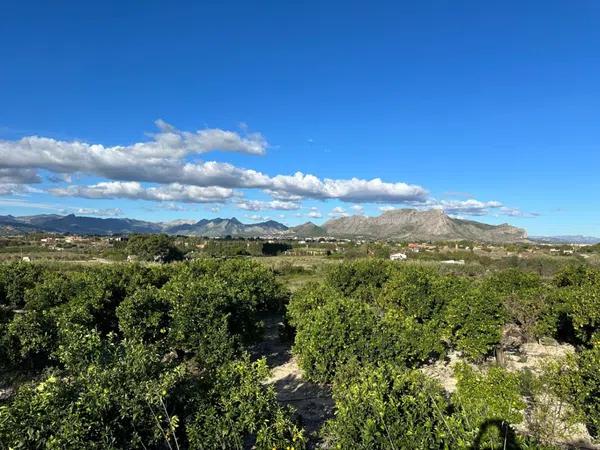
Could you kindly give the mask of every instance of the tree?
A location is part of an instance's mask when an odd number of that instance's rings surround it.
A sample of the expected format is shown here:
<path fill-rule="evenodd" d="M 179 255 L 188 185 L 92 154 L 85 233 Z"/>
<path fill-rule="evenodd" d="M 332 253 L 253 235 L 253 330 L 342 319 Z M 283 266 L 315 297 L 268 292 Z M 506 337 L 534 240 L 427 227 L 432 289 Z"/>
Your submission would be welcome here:
<path fill-rule="evenodd" d="M 130 237 L 127 246 L 127 250 L 129 254 L 137 256 L 140 260 L 167 263 L 182 260 L 183 256 L 182 252 L 174 245 L 171 238 L 163 234 L 153 234 L 151 235 L 134 235 Z"/>
<path fill-rule="evenodd" d="M 521 423 L 523 419 L 521 411 L 526 407 L 520 393 L 520 380 L 518 374 L 512 374 L 499 367 L 492 367 L 484 374 L 463 363 L 455 367 L 455 374 L 457 378 L 457 388 L 451 398 L 455 411 L 454 415 L 462 430 L 460 447 L 468 446 L 477 440 L 480 444 L 477 448 L 502 448 L 508 433 L 514 434 L 510 426 Z M 489 423 L 506 424 L 506 427 L 498 426 L 488 427 Z"/>
<path fill-rule="evenodd" d="M 377 298 L 382 288 L 389 278 L 395 266 L 388 261 L 380 260 L 361 260 L 354 262 L 337 265 L 330 269 L 326 275 L 326 283 L 340 291 L 345 296 L 358 298 L 372 302 Z"/>
<path fill-rule="evenodd" d="M 320 382 L 327 382 L 332 380 L 338 367 L 342 366 L 352 360 L 364 361 L 375 360 L 379 357 L 374 345 L 378 341 L 373 338 L 373 334 L 378 332 L 378 322 L 376 310 L 369 304 L 338 296 L 329 299 L 321 306 L 315 308 L 301 317 L 294 315 L 291 322 L 296 326 L 296 336 L 293 352 L 298 356 L 300 365 L 308 378 Z"/>
<path fill-rule="evenodd" d="M 367 366 L 358 370 L 357 374 L 336 379 L 333 389 L 333 394 L 336 406 L 335 418 L 328 421 L 323 432 L 327 443 L 336 448 L 400 449 L 411 448 L 435 449 L 452 448 L 454 426 L 445 418 L 449 413 L 449 405 L 441 388 L 432 381 L 417 371 L 405 371 L 391 365 L 379 367 Z"/>
<path fill-rule="evenodd" d="M 473 286 L 453 298 L 446 311 L 447 334 L 452 346 L 473 360 L 478 360 L 489 354 L 501 340 L 501 328 L 505 321 L 502 304 L 498 296 L 477 286 Z"/>
<path fill-rule="evenodd" d="M 125 298 L 118 306 L 116 312 L 120 329 L 126 339 L 137 340 L 147 343 L 155 343 L 167 337 L 170 325 L 169 318 L 169 314 L 171 305 L 169 301 L 165 299 L 158 288 L 152 286 L 136 290 L 132 295 Z"/>

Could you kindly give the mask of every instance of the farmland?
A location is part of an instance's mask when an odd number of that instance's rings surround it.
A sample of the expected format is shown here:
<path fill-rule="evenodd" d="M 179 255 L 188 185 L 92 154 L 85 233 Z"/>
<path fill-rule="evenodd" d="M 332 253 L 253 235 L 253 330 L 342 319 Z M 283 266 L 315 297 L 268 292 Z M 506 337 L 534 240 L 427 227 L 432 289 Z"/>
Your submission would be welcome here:
<path fill-rule="evenodd" d="M 474 243 L 440 246 L 375 243 L 346 245 L 352 252 L 337 255 L 330 243 L 320 245 L 331 250 L 329 255 L 297 256 L 286 250 L 275 256 L 203 256 L 185 257 L 185 239 L 145 240 L 133 244 L 92 239 L 76 243 L 70 263 L 43 256 L 53 250 L 25 244 L 15 253 L 12 245 L 3 245 L 6 262 L 0 266 L 2 393 L 0 411 L 0 441 L 14 448 L 57 447 L 168 448 L 393 448 L 407 448 L 415 441 L 419 448 L 467 448 L 477 441 L 481 448 L 502 448 L 506 439 L 515 448 L 560 448 L 566 445 L 593 445 L 600 423 L 599 339 L 600 277 L 594 248 L 560 249 L 560 254 L 542 246 L 473 250 Z M 392 251 L 413 249 L 405 262 L 386 260 Z M 174 256 L 174 262 L 157 263 L 148 250 Z M 245 241 L 210 244 L 214 248 L 248 247 Z M 35 259 L 23 262 L 20 251 L 36 253 Z M 460 257 L 465 264 L 444 264 L 448 259 Z M 137 250 L 135 262 L 119 262 Z M 120 251 L 119 257 L 97 261 Z M 163 245 L 178 250 L 165 253 Z"/>

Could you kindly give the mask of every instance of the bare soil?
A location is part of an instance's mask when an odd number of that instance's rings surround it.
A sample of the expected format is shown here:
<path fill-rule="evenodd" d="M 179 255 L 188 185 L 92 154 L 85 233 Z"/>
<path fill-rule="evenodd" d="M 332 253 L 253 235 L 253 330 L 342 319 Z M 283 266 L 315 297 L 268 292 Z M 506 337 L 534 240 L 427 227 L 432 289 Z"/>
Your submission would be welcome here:
<path fill-rule="evenodd" d="M 266 383 L 273 386 L 276 392 L 278 401 L 283 405 L 289 405 L 294 409 L 299 423 L 308 433 L 309 442 L 308 448 L 318 448 L 321 443 L 318 433 L 325 421 L 333 416 L 333 409 L 334 403 L 331 396 L 331 390 L 329 386 L 315 384 L 304 379 L 302 372 L 291 352 L 291 343 L 279 338 L 279 328 L 282 323 L 282 315 L 272 315 L 263 319 L 265 326 L 265 331 L 263 340 L 253 348 L 253 354 L 255 358 L 265 357 L 271 370 L 271 377 Z"/>

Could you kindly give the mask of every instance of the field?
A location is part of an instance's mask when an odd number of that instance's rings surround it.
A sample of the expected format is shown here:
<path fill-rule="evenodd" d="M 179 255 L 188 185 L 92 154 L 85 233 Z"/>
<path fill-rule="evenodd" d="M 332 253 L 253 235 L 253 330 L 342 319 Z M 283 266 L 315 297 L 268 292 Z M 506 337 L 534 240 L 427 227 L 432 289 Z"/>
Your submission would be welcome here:
<path fill-rule="evenodd" d="M 228 254 L 198 254 L 207 247 L 203 241 L 147 237 L 117 243 L 99 238 L 78 241 L 69 252 L 38 246 L 38 235 L 27 244 L 2 246 L 5 262 L 0 265 L 0 448 L 257 448 L 261 449 L 342 448 L 594 448 L 600 425 L 600 273 L 597 248 L 531 246 L 483 248 L 473 243 L 410 246 L 396 243 L 361 244 L 337 254 L 328 242 L 329 255 L 303 256 L 284 254 L 227 256 L 242 251 L 260 252 L 260 243 L 231 242 L 210 244 L 210 251 Z M 390 252 L 407 251 L 406 261 L 388 261 Z"/>

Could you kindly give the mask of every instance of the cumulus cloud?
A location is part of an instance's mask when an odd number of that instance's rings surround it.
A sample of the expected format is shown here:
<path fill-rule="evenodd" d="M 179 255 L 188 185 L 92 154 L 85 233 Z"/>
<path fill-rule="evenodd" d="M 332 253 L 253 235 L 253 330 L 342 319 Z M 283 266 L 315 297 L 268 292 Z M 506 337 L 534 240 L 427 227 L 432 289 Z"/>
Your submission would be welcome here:
<path fill-rule="evenodd" d="M 113 181 L 109 182 L 101 182 L 97 184 L 89 186 L 83 186 L 73 185 L 63 188 L 53 188 L 48 191 L 57 196 L 73 196 L 94 199 L 121 198 L 167 202 L 204 203 L 223 202 L 233 196 L 233 190 L 216 186 L 208 187 L 188 186 L 176 183 L 154 187 L 144 187 L 138 182 L 124 182 Z"/>
<path fill-rule="evenodd" d="M 22 195 L 41 192 L 40 190 L 24 184 L 4 183 L 0 183 L 0 195 Z"/>
<path fill-rule="evenodd" d="M 77 208 L 74 212 L 79 215 L 106 217 L 118 217 L 123 215 L 123 211 L 118 208 L 101 209 L 89 208 Z"/>
<path fill-rule="evenodd" d="M 136 162 L 148 165 L 159 162 L 180 160 L 189 154 L 200 154 L 218 150 L 262 155 L 266 152 L 267 141 L 258 133 L 242 136 L 234 132 L 217 129 L 206 129 L 193 132 L 180 131 L 160 119 L 156 123 L 160 131 L 152 135 L 153 140 L 125 146 L 115 146 L 107 147 L 100 144 L 92 144 L 76 141 L 62 141 L 49 138 L 34 136 L 25 137 L 16 141 L 0 141 L 0 159 L 2 166 L 10 168 L 41 168 L 60 173 L 84 172 L 105 174 L 118 173 L 130 164 Z"/>
<path fill-rule="evenodd" d="M 0 168 L 0 184 L 31 184 L 40 183 L 41 179 L 35 170 L 31 169 L 9 168 Z M 0 165 L 2 164 L 0 161 Z"/>
<path fill-rule="evenodd" d="M 0 140 L 0 195 L 14 195 L 38 192 L 31 185 L 41 182 L 38 170 L 49 171 L 48 179 L 55 182 L 65 181 L 71 185 L 48 189 L 49 193 L 59 196 L 72 196 L 95 199 L 106 198 L 138 199 L 162 202 L 203 203 L 221 203 L 238 196 L 238 189 L 259 189 L 272 196 L 272 201 L 245 200 L 237 203 L 238 207 L 247 211 L 280 210 L 299 210 L 303 199 L 336 200 L 355 204 L 350 207 L 353 213 L 364 214 L 363 203 L 381 204 L 380 211 L 386 211 L 399 204 L 420 208 L 438 208 L 455 215 L 476 216 L 491 214 L 525 217 L 533 217 L 536 213 L 526 213 L 496 201 L 485 202 L 469 198 L 465 200 L 436 200 L 430 197 L 426 189 L 418 185 L 401 182 L 387 182 L 380 179 L 330 179 L 300 172 L 272 176 L 256 170 L 241 168 L 225 162 L 194 160 L 194 156 L 218 150 L 256 155 L 264 155 L 269 145 L 261 133 L 249 133 L 245 126 L 240 133 L 215 128 L 192 131 L 182 131 L 158 119 L 156 133 L 151 134 L 148 140 L 127 145 L 108 146 L 77 141 L 65 141 L 31 135 L 18 140 Z M 72 175 L 87 174 L 100 177 L 103 181 L 87 186 L 72 184 Z M 349 214 L 339 206 L 328 214 L 334 218 Z M 310 211 L 309 217 L 320 218 L 320 211 Z"/>
<path fill-rule="evenodd" d="M 342 217 L 346 217 L 349 215 L 344 208 L 338 206 L 338 207 L 333 208 L 329 213 L 328 215 L 331 217 L 337 218 Z"/>
<path fill-rule="evenodd" d="M 506 216 L 513 217 L 521 217 L 528 218 L 539 217 L 540 215 L 539 213 L 535 212 L 529 212 L 523 211 L 517 208 L 505 207 L 501 207 L 500 210 L 501 214 Z"/>
<path fill-rule="evenodd" d="M 258 222 L 262 222 L 270 220 L 270 216 L 263 216 L 255 214 L 251 215 L 246 215 L 245 217 L 248 219 L 252 221 Z"/>
<path fill-rule="evenodd" d="M 313 175 L 297 172 L 292 176 L 278 175 L 271 179 L 272 185 L 269 189 L 277 194 L 288 194 L 319 199 L 338 199 L 343 201 L 360 203 L 369 202 L 398 202 L 421 201 L 427 198 L 427 191 L 420 186 L 403 183 L 387 183 L 378 178 L 368 180 L 353 178 L 348 180 L 320 179 Z"/>
<path fill-rule="evenodd" d="M 502 208 L 503 204 L 497 201 L 481 201 L 474 199 L 463 200 L 465 201 L 453 200 L 443 200 L 438 203 L 433 205 L 434 208 L 443 209 L 447 214 L 460 215 L 481 216 L 489 214 L 491 210 L 496 210 Z"/>
<path fill-rule="evenodd" d="M 217 187 L 231 189 L 261 189 L 272 195 L 275 200 L 291 202 L 304 198 L 325 199 L 337 199 L 349 202 L 399 202 L 422 201 L 427 197 L 427 191 L 420 186 L 403 183 L 385 182 L 378 178 L 367 180 L 355 178 L 346 180 L 324 179 L 300 172 L 290 175 L 270 176 L 255 170 L 240 168 L 228 163 L 211 161 L 192 162 L 185 159 L 188 155 L 201 154 L 215 150 L 233 151 L 259 155 L 264 154 L 268 144 L 261 134 L 247 134 L 242 136 L 234 132 L 217 129 L 209 129 L 192 132 L 180 131 L 162 121 L 158 121 L 159 132 L 152 135 L 152 140 L 124 146 L 107 146 L 76 141 L 62 141 L 44 137 L 32 136 L 15 141 L 0 141 L 0 169 L 26 171 L 31 176 L 37 168 L 47 170 L 58 176 L 67 176 L 78 173 L 90 174 L 120 182 L 139 182 L 188 185 L 202 187 Z"/>
<path fill-rule="evenodd" d="M 306 217 L 311 218 L 316 218 L 314 219 L 320 218 L 322 217 L 322 213 L 320 212 L 319 208 L 315 207 L 311 207 L 309 211 L 306 215 Z"/>
<path fill-rule="evenodd" d="M 34 169 L 8 168 L 0 168 L 0 195 L 20 195 L 39 192 L 39 190 L 28 185 L 33 184 L 40 183 L 42 180 Z"/>
<path fill-rule="evenodd" d="M 44 169 L 61 174 L 86 173 L 114 180 L 165 183 L 181 183 L 202 186 L 243 187 L 269 187 L 269 177 L 256 171 L 237 168 L 231 164 L 214 162 L 196 163 L 184 162 L 177 151 L 163 153 L 146 151 L 143 143 L 127 147 L 108 147 L 77 142 L 56 141 L 48 138 L 30 137 L 15 141 L 0 141 L 0 168 L 11 169 Z"/>
<path fill-rule="evenodd" d="M 274 210 L 296 210 L 300 209 L 300 204 L 295 202 L 287 201 L 274 200 L 270 201 L 247 200 L 245 201 L 241 201 L 237 203 L 237 206 L 242 209 L 251 211 Z"/>

